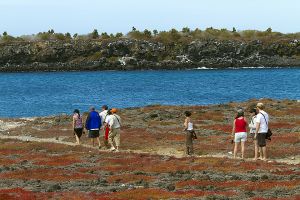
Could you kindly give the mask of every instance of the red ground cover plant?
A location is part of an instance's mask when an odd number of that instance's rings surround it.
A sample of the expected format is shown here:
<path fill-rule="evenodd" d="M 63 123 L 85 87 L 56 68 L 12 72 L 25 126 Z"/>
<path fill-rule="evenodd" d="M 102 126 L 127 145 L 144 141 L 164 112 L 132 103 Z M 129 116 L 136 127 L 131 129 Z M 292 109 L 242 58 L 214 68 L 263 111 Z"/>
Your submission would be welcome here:
<path fill-rule="evenodd" d="M 177 198 L 181 197 L 186 198 L 191 198 L 203 196 L 220 195 L 230 197 L 237 195 L 238 194 L 234 191 L 229 190 L 227 191 L 207 191 L 191 190 L 186 190 L 184 191 L 178 191 L 174 192 L 174 193 L 179 196 Z"/>
<path fill-rule="evenodd" d="M 3 200 L 18 200 L 20 199 L 25 200 L 29 200 L 36 199 L 37 197 L 33 192 L 24 190 L 25 189 L 19 188 L 14 188 L 10 189 L 0 189 L 0 199 Z"/>
<path fill-rule="evenodd" d="M 6 166 L 18 163 L 21 161 L 18 159 L 14 159 L 3 157 L 1 155 L 0 160 L 0 166 Z"/>
<path fill-rule="evenodd" d="M 199 121 L 205 120 L 209 120 L 218 122 L 222 122 L 224 119 L 224 114 L 219 111 L 209 111 L 205 112 L 202 112 L 198 114 L 198 113 L 195 115 L 193 115 L 193 119 L 194 118 L 197 120 L 201 120 Z"/>
<path fill-rule="evenodd" d="M 202 197 L 212 195 L 216 195 L 233 196 L 237 194 L 233 191 L 202 191 L 192 190 L 180 191 L 170 192 L 165 190 L 152 188 L 153 189 L 146 189 L 142 188 L 142 189 L 127 190 L 110 194 L 106 196 L 103 196 L 113 199 L 134 199 L 132 200 L 139 199 L 137 200 L 144 199 L 150 199 L 148 198 L 155 199 L 161 199 L 180 198 L 189 198 Z"/>
<path fill-rule="evenodd" d="M 287 197 L 283 198 L 285 197 L 277 198 L 279 197 L 273 198 L 269 198 L 255 197 L 251 198 L 251 200 L 298 200 L 300 199 L 300 195 L 294 195 L 296 196 L 291 196 Z"/>
<path fill-rule="evenodd" d="M 284 187 L 290 189 L 292 189 L 296 187 L 300 184 L 300 180 L 294 180 L 290 181 L 267 181 L 253 182 L 244 186 L 245 190 L 252 191 L 256 190 L 257 191 L 263 191 L 276 187 Z"/>
<path fill-rule="evenodd" d="M 290 129 L 295 127 L 295 124 L 287 122 L 270 122 L 270 127 L 273 129 L 281 128 Z"/>
<path fill-rule="evenodd" d="M 78 160 L 78 155 L 71 154 L 71 155 L 53 156 L 49 156 L 41 158 L 32 163 L 36 164 L 34 165 L 54 166 L 64 166 L 71 165 L 73 164 L 82 162 L 79 158 Z"/>
<path fill-rule="evenodd" d="M 201 126 L 201 128 L 206 129 L 212 130 L 221 131 L 225 133 L 231 133 L 232 129 L 232 125 L 220 124 L 216 124 L 212 125 L 207 125 Z"/>
<path fill-rule="evenodd" d="M 0 199 L 3 200 L 31 200 L 35 199 L 40 200 L 52 199 L 67 200 L 78 200 L 87 199 L 104 200 L 108 200 L 111 199 L 107 197 L 103 197 L 103 194 L 97 194 L 93 192 L 89 193 L 82 192 L 78 191 L 62 192 L 34 192 L 30 191 L 20 188 L 14 188 L 10 189 L 0 189 Z"/>
<path fill-rule="evenodd" d="M 244 181 L 240 180 L 234 181 L 224 181 L 226 182 L 220 181 L 220 182 L 208 180 L 190 180 L 186 181 L 181 181 L 176 183 L 176 187 L 181 188 L 186 188 L 198 186 L 213 186 L 219 188 L 237 188 L 249 183 L 249 181 Z"/>
<path fill-rule="evenodd" d="M 300 133 L 286 133 L 280 134 L 280 135 L 275 133 L 273 137 L 272 136 L 272 141 L 269 143 L 272 147 L 275 144 L 280 147 L 281 145 L 286 144 L 296 144 L 300 143 Z"/>
<path fill-rule="evenodd" d="M 292 145 L 279 146 L 273 145 L 274 146 L 269 146 L 268 150 L 268 154 L 269 158 L 288 158 L 290 156 L 295 156 L 300 154 L 299 149 L 300 148 Z"/>
<path fill-rule="evenodd" d="M 167 134 L 169 135 L 165 138 L 169 141 L 179 141 L 184 142 L 185 140 L 185 135 L 183 131 L 181 129 L 181 134 Z"/>
<path fill-rule="evenodd" d="M 288 109 L 286 112 L 290 115 L 298 115 L 299 117 L 300 113 L 300 107 L 297 107 L 293 109 Z"/>
<path fill-rule="evenodd" d="M 131 183 L 143 180 L 143 181 L 150 182 L 155 179 L 154 178 L 154 177 L 143 175 L 127 174 L 119 174 L 121 175 L 116 175 L 110 176 L 106 179 L 108 183 L 120 182 L 121 183 Z"/>
<path fill-rule="evenodd" d="M 137 161 L 133 163 L 123 164 L 127 162 L 125 158 L 122 165 L 120 162 L 118 165 L 114 165 L 114 166 L 106 164 L 102 167 L 100 167 L 101 170 L 106 171 L 118 172 L 122 171 L 125 172 L 138 171 L 142 171 L 156 173 L 165 173 L 172 172 L 180 170 L 190 170 L 189 166 L 183 163 L 178 163 L 177 161 L 173 160 L 161 162 L 160 160 L 154 159 L 149 162 L 146 162 L 142 160 L 137 160 Z"/>
<path fill-rule="evenodd" d="M 242 188 L 243 190 L 250 191 L 259 190 L 257 191 L 262 191 L 270 189 L 274 187 L 285 187 L 291 189 L 295 188 L 300 182 L 300 180 L 286 181 L 265 181 L 255 182 L 239 180 L 227 181 L 222 181 L 218 182 L 209 180 L 189 180 L 187 181 L 181 181 L 176 183 L 176 187 L 179 188 L 188 188 L 198 186 L 213 186 L 220 189 L 229 188 Z"/>
<path fill-rule="evenodd" d="M 90 174 L 86 174 L 75 172 L 71 172 L 66 170 L 58 169 L 29 169 L 25 170 L 21 170 L 9 172 L 2 173 L 0 174 L 0 178 L 7 179 L 11 179 L 32 180 L 39 180 L 58 181 L 81 180 L 89 179 L 91 179 L 90 180 L 99 178 L 98 177 L 98 176 Z"/>

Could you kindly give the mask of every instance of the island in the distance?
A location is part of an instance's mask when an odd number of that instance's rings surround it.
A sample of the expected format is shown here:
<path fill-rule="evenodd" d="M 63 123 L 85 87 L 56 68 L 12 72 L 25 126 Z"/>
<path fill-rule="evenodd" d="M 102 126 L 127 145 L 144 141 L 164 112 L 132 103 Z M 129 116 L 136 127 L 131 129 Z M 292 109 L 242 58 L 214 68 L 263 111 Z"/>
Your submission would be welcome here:
<path fill-rule="evenodd" d="M 56 33 L 52 30 L 28 36 L 12 37 L 6 31 L 0 37 L 0 72 L 37 71 L 72 71 L 95 70 L 136 70 L 183 69 L 206 68 L 231 68 L 254 67 L 300 67 L 300 33 L 286 34 L 275 32 L 270 28 L 264 31 L 249 30 L 241 31 L 234 30 L 208 28 L 205 30 L 184 28 L 180 31 L 173 29 L 169 31 L 146 30 L 140 31 L 133 27 L 131 31 L 125 35 L 121 33 L 112 34 L 100 33 L 95 29 L 92 33 L 85 35 Z"/>

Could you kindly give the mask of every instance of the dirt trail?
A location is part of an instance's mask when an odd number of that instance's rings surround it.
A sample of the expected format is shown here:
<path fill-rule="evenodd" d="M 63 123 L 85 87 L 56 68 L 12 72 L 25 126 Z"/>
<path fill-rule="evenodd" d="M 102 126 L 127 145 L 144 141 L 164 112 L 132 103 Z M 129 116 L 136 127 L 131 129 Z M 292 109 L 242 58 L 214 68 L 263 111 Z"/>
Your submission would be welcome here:
<path fill-rule="evenodd" d="M 76 143 L 63 141 L 61 137 L 61 139 L 53 138 L 40 138 L 28 136 L 14 136 L 4 135 L 0 134 L 0 139 L 13 139 L 22 141 L 27 142 L 33 142 L 50 143 L 61 144 L 71 146 L 78 146 L 75 144 Z M 122 150 L 119 152 L 143 154 L 156 155 L 173 156 L 171 157 L 182 158 L 187 156 L 184 153 L 177 150 L 173 148 L 169 148 L 165 149 L 159 149 L 156 151 L 152 151 L 130 150 Z M 300 156 L 295 157 L 278 159 L 267 160 L 269 161 L 267 162 L 275 162 L 287 164 L 292 165 L 300 164 Z M 195 157 L 201 158 L 205 157 L 224 158 L 228 158 L 233 159 L 231 154 L 227 153 L 228 154 L 218 153 L 216 154 L 203 155 L 197 156 L 192 156 Z M 97 148 L 99 147 L 94 147 L 90 145 L 82 144 L 81 146 L 86 148 L 95 149 L 99 150 L 100 153 L 101 152 L 107 152 L 110 150 L 100 150 Z M 253 161 L 253 160 L 249 158 L 250 159 L 243 159 L 246 161 Z"/>

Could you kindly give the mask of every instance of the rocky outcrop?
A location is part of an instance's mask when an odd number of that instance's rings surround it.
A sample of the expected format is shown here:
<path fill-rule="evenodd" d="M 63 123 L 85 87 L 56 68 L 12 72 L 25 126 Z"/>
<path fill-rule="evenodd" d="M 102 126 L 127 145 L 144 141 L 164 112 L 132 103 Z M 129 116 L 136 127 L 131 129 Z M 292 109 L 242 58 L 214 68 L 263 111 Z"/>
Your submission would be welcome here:
<path fill-rule="evenodd" d="M 202 67 L 213 68 L 242 67 L 257 67 L 261 66 L 270 67 L 277 67 L 300 66 L 300 40 L 284 41 L 273 43 L 264 43 L 258 40 L 248 42 L 244 42 L 233 40 L 222 41 L 214 40 L 197 40 L 187 44 L 172 43 L 164 44 L 159 42 L 151 41 L 128 39 L 120 39 L 112 41 L 86 40 L 54 41 L 18 42 L 4 43 L 0 43 L 0 71 L 4 72 L 23 71 L 59 71 L 82 70 L 128 70 L 151 69 L 181 69 Z"/>

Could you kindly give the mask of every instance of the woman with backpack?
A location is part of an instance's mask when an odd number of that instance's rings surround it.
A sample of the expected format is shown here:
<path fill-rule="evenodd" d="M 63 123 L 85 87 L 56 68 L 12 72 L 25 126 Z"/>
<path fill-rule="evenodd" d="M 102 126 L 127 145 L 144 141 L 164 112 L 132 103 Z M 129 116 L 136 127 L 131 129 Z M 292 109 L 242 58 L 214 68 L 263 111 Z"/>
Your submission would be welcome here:
<path fill-rule="evenodd" d="M 232 136 L 233 138 L 234 136 L 234 144 L 235 142 L 234 149 L 234 158 L 238 157 L 237 156 L 237 154 L 238 144 L 241 143 L 241 147 L 242 159 L 244 159 L 245 145 L 245 143 L 247 139 L 247 129 L 246 131 L 247 123 L 246 119 L 244 116 L 244 111 L 241 109 L 240 108 L 237 112 L 237 114 L 233 123 Z"/>
<path fill-rule="evenodd" d="M 83 122 L 81 114 L 80 116 L 80 111 L 77 109 L 75 109 L 73 113 L 73 131 L 75 132 L 73 132 L 76 139 L 76 144 L 80 145 L 80 137 L 82 136 L 83 130 Z"/>

